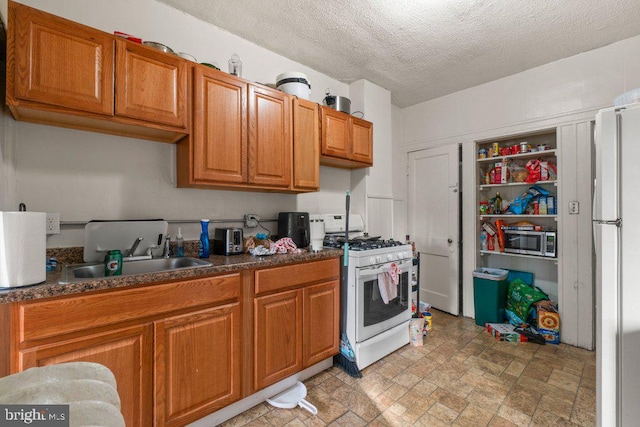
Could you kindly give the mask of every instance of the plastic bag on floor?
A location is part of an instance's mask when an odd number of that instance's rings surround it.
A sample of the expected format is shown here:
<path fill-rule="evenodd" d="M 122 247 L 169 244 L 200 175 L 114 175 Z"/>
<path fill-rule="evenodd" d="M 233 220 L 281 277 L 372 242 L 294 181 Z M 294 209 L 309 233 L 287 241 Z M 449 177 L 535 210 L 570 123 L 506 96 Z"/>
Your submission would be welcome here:
<path fill-rule="evenodd" d="M 529 323 L 534 309 L 533 304 L 538 301 L 548 299 L 548 296 L 543 292 L 535 288 L 530 287 L 520 279 L 516 279 L 509 283 L 507 294 L 507 300 L 506 309 L 514 314 L 525 323 Z"/>
<path fill-rule="evenodd" d="M 423 346 L 423 336 L 424 318 L 415 318 L 411 320 L 409 325 L 410 331 L 410 342 L 411 346 Z"/>

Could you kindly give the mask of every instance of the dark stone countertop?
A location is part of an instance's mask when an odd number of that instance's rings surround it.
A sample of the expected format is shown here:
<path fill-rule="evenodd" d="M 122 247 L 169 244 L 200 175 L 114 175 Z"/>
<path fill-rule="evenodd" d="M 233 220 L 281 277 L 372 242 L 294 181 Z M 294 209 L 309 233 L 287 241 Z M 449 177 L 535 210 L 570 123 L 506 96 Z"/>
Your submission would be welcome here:
<path fill-rule="evenodd" d="M 259 268 L 274 267 L 282 265 L 337 257 L 341 255 L 342 251 L 338 249 L 325 249 L 319 252 L 304 252 L 297 254 L 288 254 L 259 257 L 255 257 L 247 254 L 224 257 L 226 256 L 211 255 L 208 260 L 213 266 L 179 269 L 170 271 L 119 276 L 106 278 L 92 279 L 65 284 L 59 284 L 61 266 L 58 267 L 57 271 L 47 272 L 46 281 L 40 284 L 22 287 L 0 290 L 0 303 L 9 303 L 76 294 L 94 291 L 119 288 L 145 284 L 166 282 L 185 279 L 193 279 L 230 272 Z"/>

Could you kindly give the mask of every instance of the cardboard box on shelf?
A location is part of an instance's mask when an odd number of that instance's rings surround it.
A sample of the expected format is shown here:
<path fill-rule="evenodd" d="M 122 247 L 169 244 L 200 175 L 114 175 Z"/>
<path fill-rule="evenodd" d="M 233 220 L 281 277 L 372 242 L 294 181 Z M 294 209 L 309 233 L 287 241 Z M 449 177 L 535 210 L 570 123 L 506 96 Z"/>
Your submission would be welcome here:
<path fill-rule="evenodd" d="M 535 302 L 537 313 L 538 332 L 544 336 L 546 342 L 552 344 L 559 344 L 560 321 L 560 317 L 558 312 L 556 303 L 549 300 Z"/>
<path fill-rule="evenodd" d="M 546 343 L 549 344 L 558 344 L 560 343 L 559 336 L 559 331 L 553 331 L 547 330 L 543 328 L 538 328 L 538 333 L 544 337 Z"/>
<path fill-rule="evenodd" d="M 525 342 L 528 340 L 525 336 L 518 333 L 514 331 L 515 328 L 516 327 L 508 323 L 487 323 L 486 326 L 487 331 L 491 334 L 498 340 L 502 341 L 515 342 Z"/>

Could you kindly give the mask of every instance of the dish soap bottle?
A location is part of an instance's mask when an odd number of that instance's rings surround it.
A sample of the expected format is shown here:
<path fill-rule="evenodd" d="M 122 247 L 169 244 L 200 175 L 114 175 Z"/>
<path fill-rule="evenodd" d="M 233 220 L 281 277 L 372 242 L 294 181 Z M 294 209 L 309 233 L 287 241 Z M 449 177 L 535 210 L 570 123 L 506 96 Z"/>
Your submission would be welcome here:
<path fill-rule="evenodd" d="M 174 254 L 178 257 L 184 257 L 184 244 L 183 237 L 181 233 L 181 229 L 179 226 L 178 231 L 176 237 L 176 254 Z"/>
<path fill-rule="evenodd" d="M 201 231 L 199 243 L 199 258 L 209 258 L 209 239 L 208 230 L 209 220 L 204 218 L 201 222 Z"/>

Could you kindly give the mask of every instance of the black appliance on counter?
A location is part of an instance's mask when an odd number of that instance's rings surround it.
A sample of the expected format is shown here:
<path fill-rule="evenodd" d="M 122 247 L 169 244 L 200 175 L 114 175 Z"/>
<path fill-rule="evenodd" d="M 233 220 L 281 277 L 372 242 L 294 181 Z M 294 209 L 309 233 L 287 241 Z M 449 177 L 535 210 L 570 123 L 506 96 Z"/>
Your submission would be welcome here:
<path fill-rule="evenodd" d="M 306 212 L 280 212 L 278 215 L 278 234 L 279 238 L 287 237 L 291 238 L 296 245 L 300 248 L 304 248 L 310 246 L 310 227 L 309 214 Z"/>

